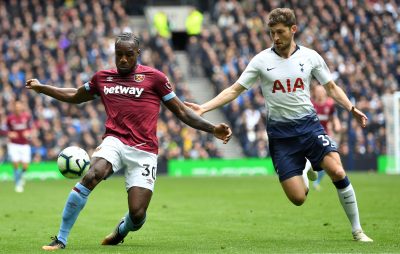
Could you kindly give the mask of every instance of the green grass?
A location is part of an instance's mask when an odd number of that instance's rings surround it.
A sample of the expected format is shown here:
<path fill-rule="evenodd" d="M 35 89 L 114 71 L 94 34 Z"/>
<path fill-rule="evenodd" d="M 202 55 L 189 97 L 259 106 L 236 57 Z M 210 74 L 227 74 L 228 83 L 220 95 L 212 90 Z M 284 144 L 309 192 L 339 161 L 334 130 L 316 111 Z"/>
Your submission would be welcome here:
<path fill-rule="evenodd" d="M 276 178 L 271 176 L 258 177 L 176 178 L 158 177 L 154 196 L 148 211 L 148 219 L 145 225 L 140 231 L 129 234 L 124 243 L 117 246 L 102 246 L 98 243 L 111 231 L 127 209 L 123 178 L 112 178 L 104 182 L 92 193 L 86 206 L 75 225 L 69 238 L 69 244 L 62 253 L 263 253 L 400 253 L 400 176 L 394 176 L 370 174 L 351 174 L 350 178 L 356 190 L 363 227 L 367 234 L 374 239 L 374 243 L 358 243 L 351 240 L 351 230 L 346 217 L 338 201 L 335 188 L 329 182 L 328 178 L 324 178 L 321 193 L 311 190 L 307 202 L 301 207 L 294 206 L 287 200 Z M 43 253 L 41 246 L 50 242 L 50 236 L 57 234 L 61 214 L 66 197 L 75 182 L 70 180 L 28 182 L 24 193 L 18 194 L 13 191 L 13 184 L 9 182 L 0 182 L 0 253 Z"/>

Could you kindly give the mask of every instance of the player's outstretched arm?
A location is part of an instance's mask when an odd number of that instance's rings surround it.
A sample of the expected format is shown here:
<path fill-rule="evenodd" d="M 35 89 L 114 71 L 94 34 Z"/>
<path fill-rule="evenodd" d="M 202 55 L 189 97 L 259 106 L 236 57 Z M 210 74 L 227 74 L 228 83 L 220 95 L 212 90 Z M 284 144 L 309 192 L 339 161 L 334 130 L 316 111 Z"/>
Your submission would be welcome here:
<path fill-rule="evenodd" d="M 230 140 L 232 133 L 231 129 L 227 124 L 223 123 L 216 125 L 214 125 L 205 119 L 201 117 L 188 107 L 184 105 L 184 104 L 179 98 L 175 97 L 163 103 L 168 109 L 174 113 L 179 119 L 188 125 L 192 127 L 206 132 L 211 133 L 217 138 L 223 140 L 224 145 Z"/>
<path fill-rule="evenodd" d="M 86 91 L 83 85 L 79 88 L 60 88 L 52 86 L 42 84 L 36 79 L 28 79 L 25 86 L 28 89 L 34 90 L 35 92 L 44 94 L 54 98 L 61 101 L 71 103 L 77 104 L 88 101 L 93 100 L 95 97 Z"/>
<path fill-rule="evenodd" d="M 184 102 L 186 106 L 190 107 L 195 113 L 201 116 L 203 114 L 209 111 L 211 111 L 228 103 L 237 98 L 246 88 L 236 82 L 236 83 L 225 89 L 219 94 L 214 98 L 207 102 L 201 105 L 195 104 L 197 103 Z"/>
<path fill-rule="evenodd" d="M 332 97 L 339 104 L 350 112 L 352 113 L 352 114 L 363 128 L 366 127 L 367 120 L 368 120 L 367 116 L 353 105 L 350 101 L 347 96 L 344 92 L 340 87 L 336 85 L 334 81 L 331 81 L 324 85 L 324 86 L 327 91 L 328 96 Z"/>

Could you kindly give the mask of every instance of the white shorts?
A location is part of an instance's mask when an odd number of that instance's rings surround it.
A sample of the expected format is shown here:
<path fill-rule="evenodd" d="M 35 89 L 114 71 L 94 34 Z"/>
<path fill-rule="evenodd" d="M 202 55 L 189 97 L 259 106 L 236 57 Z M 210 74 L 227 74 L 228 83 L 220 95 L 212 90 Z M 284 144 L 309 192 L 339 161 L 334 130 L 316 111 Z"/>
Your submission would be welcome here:
<path fill-rule="evenodd" d="M 125 182 L 126 190 L 134 186 L 146 188 L 153 191 L 156 178 L 157 166 L 157 155 L 137 149 L 133 147 L 124 144 L 118 139 L 111 136 L 107 136 L 93 154 L 92 157 L 99 157 L 105 159 L 112 164 L 113 171 L 116 172 L 124 167 L 125 171 Z"/>
<path fill-rule="evenodd" d="M 12 162 L 30 163 L 31 161 L 31 148 L 29 144 L 22 144 L 8 143 L 7 146 L 8 153 L 11 161 Z"/>

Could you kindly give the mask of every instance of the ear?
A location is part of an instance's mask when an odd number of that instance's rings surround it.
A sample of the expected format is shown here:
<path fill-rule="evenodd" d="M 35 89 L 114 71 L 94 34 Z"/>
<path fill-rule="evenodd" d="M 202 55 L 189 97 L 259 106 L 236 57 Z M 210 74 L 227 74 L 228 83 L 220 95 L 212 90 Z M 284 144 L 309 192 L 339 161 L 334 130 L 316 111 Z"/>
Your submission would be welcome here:
<path fill-rule="evenodd" d="M 292 33 L 293 33 L 293 34 L 297 32 L 297 25 L 292 25 L 294 26 L 290 26 L 292 27 L 290 28 Z"/>
<path fill-rule="evenodd" d="M 142 54 L 141 53 L 141 51 L 140 47 L 137 51 L 138 55 Z"/>

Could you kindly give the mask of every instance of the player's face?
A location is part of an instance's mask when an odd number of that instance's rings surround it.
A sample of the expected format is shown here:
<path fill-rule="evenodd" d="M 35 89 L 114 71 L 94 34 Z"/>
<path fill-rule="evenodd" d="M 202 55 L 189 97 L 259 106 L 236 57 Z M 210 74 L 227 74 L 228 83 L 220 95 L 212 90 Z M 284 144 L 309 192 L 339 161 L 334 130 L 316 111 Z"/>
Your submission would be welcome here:
<path fill-rule="evenodd" d="M 23 110 L 23 106 L 20 102 L 16 102 L 14 108 L 14 110 L 15 114 L 19 115 Z"/>
<path fill-rule="evenodd" d="M 125 75 L 130 73 L 135 69 L 137 62 L 137 58 L 140 52 L 140 50 L 136 47 L 134 43 L 130 41 L 119 41 L 115 46 L 115 56 L 116 66 L 119 74 Z"/>
<path fill-rule="evenodd" d="M 289 49 L 295 33 L 297 29 L 296 24 L 291 27 L 285 26 L 284 24 L 280 23 L 270 27 L 270 34 L 272 39 L 274 43 L 274 47 L 279 51 L 284 51 Z"/>

